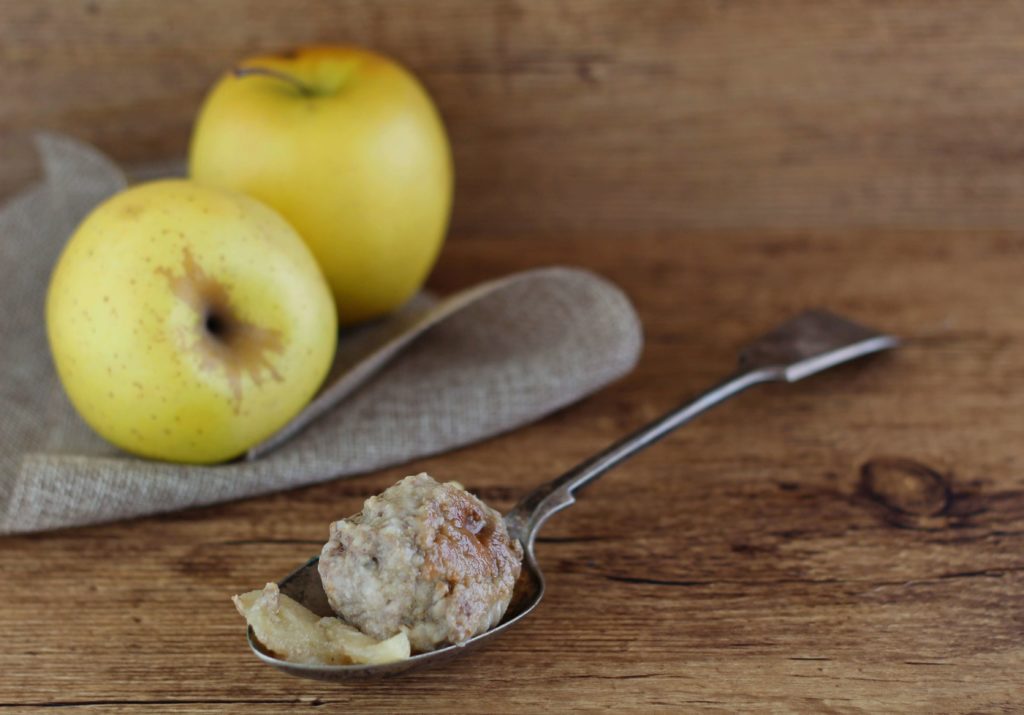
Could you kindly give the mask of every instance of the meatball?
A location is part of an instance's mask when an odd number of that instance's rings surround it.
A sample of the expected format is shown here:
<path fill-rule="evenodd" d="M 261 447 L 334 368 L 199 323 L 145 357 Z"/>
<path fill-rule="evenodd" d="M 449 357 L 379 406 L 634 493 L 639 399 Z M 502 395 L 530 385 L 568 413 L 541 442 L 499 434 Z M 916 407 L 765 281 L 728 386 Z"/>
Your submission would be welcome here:
<path fill-rule="evenodd" d="M 319 562 L 319 573 L 330 605 L 338 615 L 370 636 L 383 640 L 405 629 L 414 650 L 424 652 L 445 644 L 459 644 L 497 624 L 505 612 L 521 569 L 522 549 L 518 541 L 510 538 L 501 515 L 454 482 L 441 484 L 423 473 L 406 478 L 377 496 L 367 499 L 360 514 L 333 523 Z"/>

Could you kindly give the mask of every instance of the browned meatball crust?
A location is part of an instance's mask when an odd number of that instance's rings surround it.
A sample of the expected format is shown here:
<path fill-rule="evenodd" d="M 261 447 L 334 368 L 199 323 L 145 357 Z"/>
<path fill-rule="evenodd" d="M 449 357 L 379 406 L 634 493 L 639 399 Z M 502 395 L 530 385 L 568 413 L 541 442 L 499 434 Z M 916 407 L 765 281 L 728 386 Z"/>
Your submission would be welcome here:
<path fill-rule="evenodd" d="M 337 614 L 374 638 L 386 639 L 405 629 L 415 651 L 427 651 L 448 643 L 460 643 L 498 624 L 506 609 L 521 568 L 522 548 L 516 540 L 510 538 L 501 515 L 454 483 L 440 484 L 424 473 L 406 478 L 376 497 L 368 498 L 361 513 L 332 524 L 330 538 L 323 549 L 318 568 L 330 604 Z"/>

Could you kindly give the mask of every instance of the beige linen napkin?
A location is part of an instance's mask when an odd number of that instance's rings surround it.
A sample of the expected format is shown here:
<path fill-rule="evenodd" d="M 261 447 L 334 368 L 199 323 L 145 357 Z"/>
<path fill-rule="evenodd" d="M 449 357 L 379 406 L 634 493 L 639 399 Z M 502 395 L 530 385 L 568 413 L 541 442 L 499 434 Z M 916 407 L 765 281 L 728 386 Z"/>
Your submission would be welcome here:
<path fill-rule="evenodd" d="M 44 134 L 38 141 L 46 179 L 0 207 L 0 516 L 0 534 L 34 531 L 113 520 L 231 500 L 364 472 L 458 447 L 514 428 L 563 407 L 630 371 L 641 352 L 641 329 L 630 303 L 617 288 L 594 274 L 564 267 L 535 270 L 487 283 L 439 301 L 423 295 L 386 321 L 343 335 L 332 372 L 317 398 L 291 423 L 240 461 L 217 466 L 190 466 L 145 460 L 123 453 L 96 436 L 75 414 L 56 377 L 46 342 L 43 305 L 50 271 L 74 225 L 98 202 L 126 185 L 124 174 L 98 151 L 65 137 Z"/>

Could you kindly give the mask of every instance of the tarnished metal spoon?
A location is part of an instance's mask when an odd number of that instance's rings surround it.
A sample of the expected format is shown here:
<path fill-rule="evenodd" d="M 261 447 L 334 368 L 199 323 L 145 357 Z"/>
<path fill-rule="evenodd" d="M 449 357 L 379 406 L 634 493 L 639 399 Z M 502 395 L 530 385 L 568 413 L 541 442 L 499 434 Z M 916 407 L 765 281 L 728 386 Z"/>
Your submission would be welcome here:
<path fill-rule="evenodd" d="M 794 382 L 826 369 L 872 353 L 897 347 L 899 340 L 822 310 L 812 310 L 801 314 L 748 345 L 740 354 L 739 367 L 732 375 L 702 394 L 622 439 L 559 477 L 528 494 L 505 517 L 510 535 L 521 542 L 525 553 L 522 572 L 507 612 L 499 625 L 459 646 L 449 646 L 384 665 L 311 665 L 291 663 L 274 657 L 257 641 L 251 627 L 248 631 L 248 642 L 255 654 L 263 661 L 293 675 L 320 680 L 344 681 L 378 677 L 438 663 L 485 643 L 508 629 L 536 608 L 544 594 L 545 582 L 534 553 L 535 538 L 540 528 L 550 516 L 574 503 L 576 492 L 624 460 L 655 442 L 701 413 L 749 387 L 765 382 Z M 321 616 L 333 616 L 322 587 L 315 557 L 279 582 L 280 590 Z"/>

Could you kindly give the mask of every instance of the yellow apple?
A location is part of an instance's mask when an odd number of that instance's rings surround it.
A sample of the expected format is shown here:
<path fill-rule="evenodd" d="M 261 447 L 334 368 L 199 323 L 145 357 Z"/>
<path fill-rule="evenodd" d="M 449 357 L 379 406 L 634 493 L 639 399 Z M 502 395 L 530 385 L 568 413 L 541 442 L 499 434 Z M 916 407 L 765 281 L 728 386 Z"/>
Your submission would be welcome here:
<path fill-rule="evenodd" d="M 292 53 L 251 58 L 221 78 L 205 100 L 194 129 L 190 150 L 190 175 L 196 181 L 246 192 L 276 209 L 296 228 L 313 252 L 333 291 L 341 323 L 347 325 L 383 315 L 402 305 L 422 286 L 440 251 L 450 214 L 453 181 L 450 149 L 441 120 L 429 96 L 413 76 L 394 61 L 368 51 L 346 47 L 309 47 Z"/>
<path fill-rule="evenodd" d="M 65 390 L 83 419 L 102 436 L 123 449 L 143 456 L 179 462 L 212 463 L 232 458 L 275 432 L 309 401 L 329 370 L 336 344 L 336 315 L 330 292 L 313 257 L 293 228 L 271 209 L 242 194 L 182 180 L 164 180 L 129 188 L 98 206 L 73 233 L 56 266 L 47 292 L 46 319 L 52 355 Z"/>

